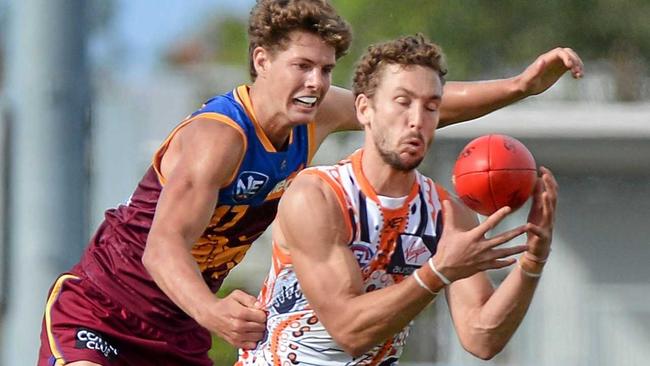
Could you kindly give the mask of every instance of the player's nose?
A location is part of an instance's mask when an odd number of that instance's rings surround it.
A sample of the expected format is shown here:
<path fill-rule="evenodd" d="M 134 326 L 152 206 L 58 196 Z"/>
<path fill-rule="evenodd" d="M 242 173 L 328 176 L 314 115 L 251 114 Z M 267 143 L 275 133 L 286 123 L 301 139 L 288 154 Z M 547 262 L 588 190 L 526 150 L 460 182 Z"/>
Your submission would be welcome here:
<path fill-rule="evenodd" d="M 417 103 L 413 103 L 413 104 L 409 111 L 409 128 L 411 129 L 420 130 L 426 122 L 426 114 L 422 107 L 418 106 Z"/>
<path fill-rule="evenodd" d="M 309 89 L 319 92 L 323 89 L 327 82 L 326 78 L 320 70 L 319 68 L 315 67 L 308 73 L 305 83 L 305 86 Z"/>

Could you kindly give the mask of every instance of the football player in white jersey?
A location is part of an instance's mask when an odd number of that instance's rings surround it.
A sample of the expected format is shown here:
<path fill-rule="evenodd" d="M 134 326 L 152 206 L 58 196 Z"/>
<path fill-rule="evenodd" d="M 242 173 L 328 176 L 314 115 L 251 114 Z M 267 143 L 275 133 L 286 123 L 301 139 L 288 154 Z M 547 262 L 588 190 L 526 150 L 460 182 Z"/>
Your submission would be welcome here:
<path fill-rule="evenodd" d="M 410 321 L 444 289 L 455 327 L 464 348 L 479 358 L 490 359 L 503 348 L 525 316 L 549 253 L 557 198 L 557 184 L 550 170 L 543 168 L 537 182 L 527 223 L 489 238 L 485 235 L 510 213 L 510 207 L 501 208 L 480 225 L 475 214 L 415 170 L 431 145 L 439 120 L 445 73 L 440 48 L 419 35 L 407 37 L 370 47 L 357 66 L 354 81 L 356 114 L 365 130 L 364 148 L 336 166 L 307 169 L 297 176 L 281 201 L 277 218 L 273 226 L 273 265 L 260 297 L 268 313 L 267 334 L 255 349 L 240 352 L 239 365 L 283 364 L 287 362 L 324 365 L 365 364 L 390 365 L 398 362 Z M 499 287 L 494 289 L 485 271 L 516 264 L 515 254 L 521 254 L 519 260 Z M 499 246 L 525 233 L 527 237 L 525 244 L 506 247 Z"/>

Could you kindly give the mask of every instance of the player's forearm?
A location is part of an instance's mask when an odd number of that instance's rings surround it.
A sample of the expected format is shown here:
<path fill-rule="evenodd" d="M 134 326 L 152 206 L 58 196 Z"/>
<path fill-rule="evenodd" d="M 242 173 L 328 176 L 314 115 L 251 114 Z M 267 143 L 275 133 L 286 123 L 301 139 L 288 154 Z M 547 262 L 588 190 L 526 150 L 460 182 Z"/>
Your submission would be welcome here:
<path fill-rule="evenodd" d="M 359 356 L 403 329 L 432 301 L 433 296 L 422 288 L 417 285 L 413 278 L 409 277 L 399 284 L 377 290 L 330 304 L 327 308 L 317 309 L 317 313 L 328 331 L 339 345 L 343 347 L 345 351 L 353 356 Z M 324 310 L 319 314 L 318 310 Z"/>
<path fill-rule="evenodd" d="M 522 321 L 532 300 L 539 279 L 524 274 L 519 266 L 516 266 L 480 309 L 470 319 L 469 324 L 465 332 L 460 332 L 464 347 L 479 358 L 488 359 L 493 357 L 503 349 Z"/>
<path fill-rule="evenodd" d="M 444 96 L 441 108 L 441 112 L 440 123 L 438 127 L 442 127 L 480 117 L 522 99 L 526 96 L 517 78 L 513 78 L 473 82 L 447 82 L 444 88 Z"/>
<path fill-rule="evenodd" d="M 178 306 L 187 314 L 201 324 L 201 318 L 207 306 L 217 301 L 215 296 L 206 285 L 194 259 L 186 248 L 184 244 L 173 244 L 170 239 L 159 239 L 163 240 L 170 240 L 166 243 L 159 242 L 154 245 L 147 245 L 142 260 L 145 267 L 161 290 Z M 148 240 L 157 240 L 154 236 Z"/>

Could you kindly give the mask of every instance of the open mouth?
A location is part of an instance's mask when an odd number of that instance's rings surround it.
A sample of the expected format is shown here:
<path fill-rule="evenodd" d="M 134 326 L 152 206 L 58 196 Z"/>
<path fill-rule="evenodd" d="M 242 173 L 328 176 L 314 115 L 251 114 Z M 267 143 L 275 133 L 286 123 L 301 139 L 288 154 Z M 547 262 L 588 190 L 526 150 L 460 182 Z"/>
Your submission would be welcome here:
<path fill-rule="evenodd" d="M 415 138 L 411 138 L 407 140 L 406 139 L 405 144 L 408 146 L 415 148 L 419 148 L 423 146 L 425 144 L 419 139 Z"/>
<path fill-rule="evenodd" d="M 318 99 L 316 96 L 301 96 L 303 97 L 298 97 L 293 99 L 294 103 L 300 106 L 306 107 L 307 108 L 311 108 L 317 105 Z"/>

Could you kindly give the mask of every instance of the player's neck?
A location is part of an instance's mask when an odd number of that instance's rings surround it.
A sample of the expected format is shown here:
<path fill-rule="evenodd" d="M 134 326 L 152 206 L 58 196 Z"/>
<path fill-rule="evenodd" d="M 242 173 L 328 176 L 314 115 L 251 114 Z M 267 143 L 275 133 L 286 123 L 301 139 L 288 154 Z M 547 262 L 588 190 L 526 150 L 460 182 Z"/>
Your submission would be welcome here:
<path fill-rule="evenodd" d="M 273 108 L 272 98 L 265 97 L 262 91 L 258 90 L 254 85 L 250 87 L 249 92 L 250 99 L 257 122 L 266 136 L 276 149 L 280 150 L 285 146 L 293 127 L 283 119 L 286 119 Z"/>
<path fill-rule="evenodd" d="M 402 197 L 409 194 L 414 183 L 416 175 L 415 170 L 404 171 L 396 169 L 385 162 L 376 150 L 366 147 L 363 152 L 361 163 L 362 170 L 364 175 L 375 191 L 379 195 L 389 197 Z"/>

